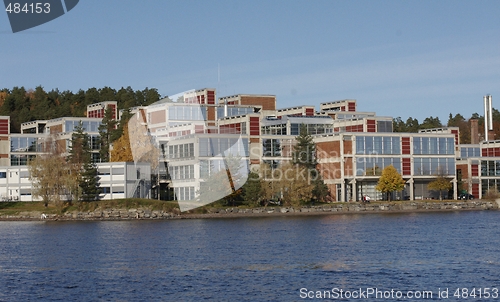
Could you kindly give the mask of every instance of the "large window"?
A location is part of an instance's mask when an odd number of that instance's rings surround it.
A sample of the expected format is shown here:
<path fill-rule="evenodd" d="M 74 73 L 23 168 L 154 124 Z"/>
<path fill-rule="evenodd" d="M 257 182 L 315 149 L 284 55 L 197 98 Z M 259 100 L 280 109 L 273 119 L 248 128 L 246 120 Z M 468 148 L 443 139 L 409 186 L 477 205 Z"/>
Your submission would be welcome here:
<path fill-rule="evenodd" d="M 292 123 L 291 126 L 291 135 L 299 135 L 300 133 L 300 129 L 301 125 L 305 125 L 307 129 L 308 134 L 311 135 L 316 135 L 329 134 L 333 133 L 333 124 L 302 124 Z"/>
<path fill-rule="evenodd" d="M 101 123 L 100 121 L 82 121 L 83 129 L 86 132 L 98 132 L 98 128 Z M 69 121 L 65 121 L 65 131 L 68 132 L 73 132 L 80 122 L 79 120 L 73 120 Z"/>
<path fill-rule="evenodd" d="M 174 190 L 177 200 L 194 200 L 195 198 L 195 188 L 193 187 L 175 187 Z"/>
<path fill-rule="evenodd" d="M 446 154 L 450 155 L 454 154 L 454 138 L 436 137 L 413 137 L 413 153 L 416 154 L 437 154 L 435 155 L 442 154 Z"/>
<path fill-rule="evenodd" d="M 281 150 L 282 152 L 281 144 L 279 139 L 263 139 L 263 156 L 266 157 L 278 157 L 282 155 Z"/>
<path fill-rule="evenodd" d="M 248 160 L 242 158 L 239 162 L 237 161 L 226 160 L 220 159 L 214 159 L 210 160 L 200 160 L 200 178 L 205 179 L 220 171 L 224 170 L 228 168 L 233 172 L 238 169 L 240 175 L 244 175 L 248 170 Z"/>
<path fill-rule="evenodd" d="M 205 156 L 203 157 L 214 156 L 218 156 L 223 154 L 226 156 L 230 155 L 237 156 L 248 157 L 248 139 L 226 138 L 199 138 L 199 156 Z M 241 139 L 241 144 L 237 142 Z"/>
<path fill-rule="evenodd" d="M 190 158 L 194 157 L 194 143 L 186 143 L 188 144 L 169 145 L 168 148 L 168 158 L 173 159 L 177 159 Z"/>
<path fill-rule="evenodd" d="M 228 105 L 227 110 L 227 117 L 234 116 L 246 115 L 254 112 L 254 108 L 252 107 L 229 107 Z M 217 118 L 221 118 L 225 117 L 224 111 L 225 111 L 224 107 L 218 107 L 217 110 Z"/>
<path fill-rule="evenodd" d="M 196 106 L 172 106 L 168 108 L 169 120 L 181 120 L 194 121 L 198 120 L 201 121 L 206 120 L 206 114 L 207 110 L 206 107 Z"/>
<path fill-rule="evenodd" d="M 264 135 L 286 135 L 286 124 L 275 124 L 277 125 L 272 125 L 262 126 L 261 129 L 261 134 Z"/>
<path fill-rule="evenodd" d="M 418 157 L 414 157 L 414 175 L 428 176 L 433 175 L 455 175 L 455 158 L 440 158 Z"/>
<path fill-rule="evenodd" d="M 11 166 L 18 166 L 27 165 L 28 161 L 36 157 L 35 155 L 11 155 Z"/>
<path fill-rule="evenodd" d="M 485 160 L 481 161 L 481 176 L 500 176 L 500 161 L 496 160 L 492 160 L 484 161 Z"/>
<path fill-rule="evenodd" d="M 479 147 L 463 147 L 461 148 L 460 149 L 460 157 L 462 158 L 479 157 L 481 156 Z"/>
<path fill-rule="evenodd" d="M 371 157 L 361 157 L 357 158 L 356 163 L 356 176 L 377 176 L 381 175 L 383 169 L 389 165 L 393 165 L 400 174 L 401 172 L 401 160 L 399 157 L 395 158 L 389 157 L 378 157 L 375 156 Z"/>
<path fill-rule="evenodd" d="M 194 171 L 194 165 L 184 165 L 180 166 L 169 166 L 169 172 L 172 180 L 190 180 L 195 178 Z"/>
<path fill-rule="evenodd" d="M 37 138 L 29 137 L 11 137 L 11 152 L 33 152 L 40 151 L 40 147 L 37 144 Z"/>
<path fill-rule="evenodd" d="M 401 154 L 401 148 L 400 137 L 394 137 L 372 136 L 356 136 L 356 154 L 379 154 L 396 155 Z"/>

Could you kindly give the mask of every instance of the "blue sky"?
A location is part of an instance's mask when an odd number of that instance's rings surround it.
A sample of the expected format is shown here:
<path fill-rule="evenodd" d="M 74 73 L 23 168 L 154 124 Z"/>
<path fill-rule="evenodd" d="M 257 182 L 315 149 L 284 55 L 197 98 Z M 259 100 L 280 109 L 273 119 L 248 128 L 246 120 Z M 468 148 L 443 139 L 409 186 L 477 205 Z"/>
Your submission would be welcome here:
<path fill-rule="evenodd" d="M 340 1 L 258 0 L 250 1 L 82 0 L 75 8 L 60 18 L 26 31 L 12 34 L 6 13 L 0 13 L 1 66 L 0 87 L 10 88 L 18 86 L 77 91 L 107 86 L 117 89 L 130 86 L 134 89 L 155 88 L 164 96 L 191 89 L 213 87 L 218 89 L 218 96 L 242 93 L 272 94 L 277 96 L 279 108 L 312 103 L 318 108 L 320 103 L 350 98 L 357 99 L 359 111 L 374 111 L 383 116 L 415 117 L 420 121 L 429 116 L 437 116 L 446 123 L 449 113 L 460 113 L 468 117 L 475 112 L 482 114 L 482 96 L 491 93 L 495 109 L 500 107 L 500 1 Z"/>

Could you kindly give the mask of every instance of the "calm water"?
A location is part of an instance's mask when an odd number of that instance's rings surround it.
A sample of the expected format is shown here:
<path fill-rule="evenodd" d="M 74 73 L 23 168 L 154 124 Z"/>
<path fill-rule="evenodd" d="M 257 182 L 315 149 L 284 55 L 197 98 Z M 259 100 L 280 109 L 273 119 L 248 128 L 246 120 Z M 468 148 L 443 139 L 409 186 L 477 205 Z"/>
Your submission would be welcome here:
<path fill-rule="evenodd" d="M 302 301 L 301 292 L 330 291 L 334 288 L 352 292 L 359 289 L 376 288 L 381 291 L 433 291 L 433 300 L 438 300 L 438 289 L 449 288 L 449 301 L 454 301 L 453 290 L 457 288 L 500 288 L 500 212 L 491 211 L 441 213 L 348 215 L 161 221 L 93 222 L 0 222 L 0 301 L 50 300 L 74 301 Z M 499 299 L 481 299 L 477 297 L 472 301 L 494 301 Z"/>

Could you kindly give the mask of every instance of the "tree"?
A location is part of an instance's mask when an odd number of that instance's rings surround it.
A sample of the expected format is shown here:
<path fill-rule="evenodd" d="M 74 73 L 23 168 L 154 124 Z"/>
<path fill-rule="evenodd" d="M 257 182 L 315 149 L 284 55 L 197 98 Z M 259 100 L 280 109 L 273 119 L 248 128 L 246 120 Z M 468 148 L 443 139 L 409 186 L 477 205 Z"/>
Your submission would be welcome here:
<path fill-rule="evenodd" d="M 426 118 L 420 126 L 421 129 L 425 129 L 438 128 L 442 127 L 442 124 L 439 118 L 440 117 L 435 117 L 429 116 L 431 117 Z"/>
<path fill-rule="evenodd" d="M 99 178 L 96 164 L 92 160 L 90 144 L 90 138 L 88 134 L 84 133 L 83 124 L 81 121 L 75 128 L 71 140 L 71 146 L 69 151 L 68 160 L 69 166 L 71 167 L 72 173 L 76 179 L 78 184 L 78 188 L 75 188 L 75 193 L 78 192 L 75 199 L 77 200 L 81 199 L 85 201 L 93 201 L 99 199 L 99 195 L 101 191 L 99 182 Z"/>
<path fill-rule="evenodd" d="M 323 179 L 319 173 L 317 178 L 313 180 L 313 187 L 312 194 L 314 199 L 320 202 L 325 202 L 325 201 L 330 194 L 328 186 L 324 183 Z"/>
<path fill-rule="evenodd" d="M 439 199 L 442 200 L 442 191 L 448 191 L 451 189 L 452 185 L 449 179 L 445 178 L 443 174 L 438 174 L 437 178 L 433 181 L 428 184 L 428 189 L 433 190 L 439 191 Z"/>
<path fill-rule="evenodd" d="M 388 199 L 391 202 L 391 193 L 395 191 L 402 191 L 405 185 L 405 181 L 393 165 L 388 165 L 390 166 L 385 167 L 380 178 L 376 187 L 376 191 L 377 190 L 383 193 L 387 193 Z"/>
<path fill-rule="evenodd" d="M 57 145 L 52 138 L 50 138 L 44 142 L 44 154 L 39 155 L 28 163 L 28 167 L 30 175 L 29 177 L 33 184 L 34 196 L 42 198 L 42 199 L 46 208 L 51 200 L 58 206 L 60 206 L 62 202 L 62 196 L 67 195 L 74 183 L 74 180 L 71 176 L 71 171 L 64 158 L 61 151 L 57 147 Z"/>
<path fill-rule="evenodd" d="M 258 173 L 254 171 L 251 171 L 248 176 L 247 182 L 242 186 L 242 195 L 245 203 L 249 204 L 258 205 L 262 198 L 263 194 L 262 181 Z"/>
<path fill-rule="evenodd" d="M 96 164 L 91 161 L 87 160 L 84 164 L 81 174 L 81 179 L 79 183 L 79 187 L 81 188 L 82 196 L 82 200 L 87 201 L 92 201 L 99 200 L 99 196 L 102 191 L 100 187 L 98 172 Z"/>
<path fill-rule="evenodd" d="M 110 147 L 111 143 L 119 137 L 116 127 L 118 123 L 113 117 L 113 108 L 108 106 L 105 110 L 104 116 L 98 128 L 99 134 L 100 149 L 99 151 L 101 162 L 110 162 Z"/>
<path fill-rule="evenodd" d="M 311 170 L 316 170 L 317 163 L 315 155 L 315 144 L 311 135 L 308 133 L 306 124 L 301 124 L 299 135 L 296 138 L 297 143 L 294 147 L 292 154 L 292 163 L 300 165 L 305 168 Z"/>
<path fill-rule="evenodd" d="M 297 144 L 294 146 L 294 150 L 292 154 L 293 164 L 297 165 L 301 168 L 305 169 L 308 173 L 307 177 L 308 183 L 311 187 L 307 186 L 312 191 L 307 193 L 303 192 L 303 196 L 311 195 L 316 200 L 323 201 L 328 194 L 329 196 L 329 191 L 317 169 L 316 146 L 311 135 L 307 132 L 307 125 L 301 124 L 299 135 L 296 138 Z M 298 174 L 297 177 L 301 178 L 301 174 L 305 172 L 301 169 L 297 169 Z"/>
<path fill-rule="evenodd" d="M 292 205 L 296 206 L 305 201 L 309 202 L 312 199 L 314 186 L 311 180 L 311 174 L 309 170 L 303 166 L 297 164 L 287 163 L 280 166 L 275 172 L 275 177 L 277 177 L 277 184 L 283 197 L 283 201 L 284 205 Z"/>
<path fill-rule="evenodd" d="M 126 123 L 123 127 L 123 132 L 122 136 L 113 143 L 111 152 L 110 161 L 113 162 L 130 162 L 134 161 L 134 160 L 130 144 L 128 126 Z"/>

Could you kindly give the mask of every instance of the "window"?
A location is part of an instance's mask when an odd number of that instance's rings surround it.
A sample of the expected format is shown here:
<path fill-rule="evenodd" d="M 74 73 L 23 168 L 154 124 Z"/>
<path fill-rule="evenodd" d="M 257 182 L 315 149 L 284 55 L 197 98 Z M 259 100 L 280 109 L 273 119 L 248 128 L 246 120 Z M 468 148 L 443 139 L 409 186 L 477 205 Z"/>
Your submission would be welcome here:
<path fill-rule="evenodd" d="M 454 154 L 454 138 L 438 137 L 414 137 L 413 142 L 414 154 L 443 154 L 450 155 Z"/>
<path fill-rule="evenodd" d="M 124 193 L 124 186 L 116 186 L 118 187 L 113 187 L 112 189 L 114 194 L 115 193 Z"/>
<path fill-rule="evenodd" d="M 455 158 L 449 158 L 437 157 L 433 158 L 425 157 L 414 157 L 414 175 L 437 175 L 441 174 L 446 175 L 455 175 L 456 171 L 455 170 Z"/>
<path fill-rule="evenodd" d="M 400 137 L 364 136 L 356 136 L 356 154 L 385 154 L 389 155 L 394 154 L 394 155 L 401 154 Z"/>

